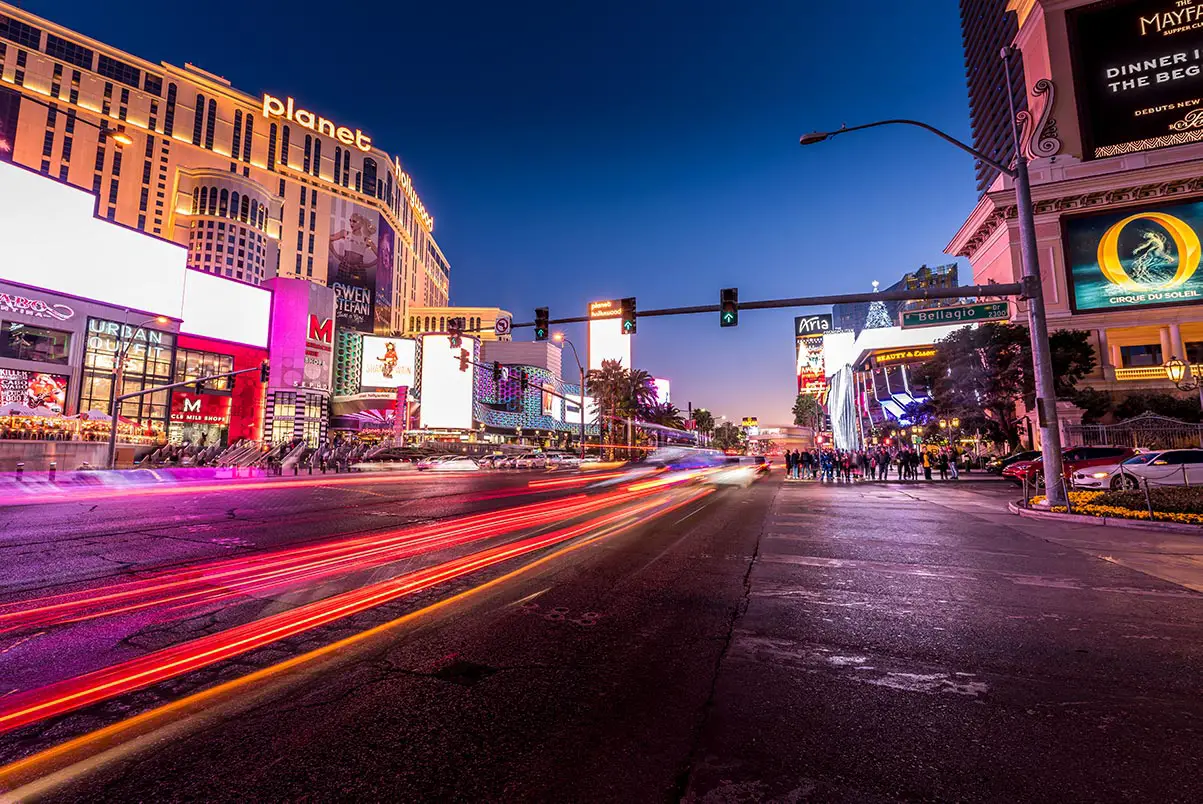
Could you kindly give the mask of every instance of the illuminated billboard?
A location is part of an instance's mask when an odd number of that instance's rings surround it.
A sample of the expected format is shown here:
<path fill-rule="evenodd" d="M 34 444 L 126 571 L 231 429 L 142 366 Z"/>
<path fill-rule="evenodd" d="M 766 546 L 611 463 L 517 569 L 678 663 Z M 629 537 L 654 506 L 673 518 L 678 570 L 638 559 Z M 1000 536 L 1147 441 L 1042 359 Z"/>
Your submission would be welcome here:
<path fill-rule="evenodd" d="M 827 377 L 823 334 L 796 338 L 796 368 L 798 393 L 804 393 L 816 396 L 823 402 L 827 389 Z"/>
<path fill-rule="evenodd" d="M 447 336 L 436 334 L 423 334 L 422 339 L 420 429 L 450 429 L 467 430 L 472 429 L 473 370 L 460 371 L 459 349 L 449 349 Z M 477 354 L 477 339 L 465 336 L 461 340 L 471 356 Z"/>
<path fill-rule="evenodd" d="M 1165 147 L 1203 140 L 1203 99 L 1200 90 L 1203 58 L 1203 3 L 1195 0 L 1115 0 L 1067 10 L 1066 14 L 1085 159 L 1098 158 Z"/>
<path fill-rule="evenodd" d="M 364 336 L 362 340 L 360 380 L 360 391 L 385 388 L 396 389 L 403 386 L 410 387 L 415 386 L 416 341 L 410 339 Z"/>
<path fill-rule="evenodd" d="M 270 293 L 262 288 L 186 268 L 186 248 L 94 217 L 96 196 L 0 160 L 0 243 L 4 243 L 4 257 L 0 262 L 0 279 L 6 280 L 133 310 L 182 319 L 181 332 L 263 348 L 267 345 Z"/>
<path fill-rule="evenodd" d="M 327 391 L 331 390 L 333 377 L 334 307 L 334 293 L 330 288 L 304 280 L 276 277 L 267 282 L 273 291 L 272 335 L 269 355 L 270 363 L 269 386 L 273 389 L 293 391 L 299 387 Z"/>
<path fill-rule="evenodd" d="M 62 375 L 16 369 L 8 369 L 0 368 L 0 405 L 21 404 L 40 412 L 62 414 L 66 412 L 69 377 Z"/>
<path fill-rule="evenodd" d="M 1203 229 L 1203 202 L 1195 201 L 1108 212 L 1063 219 L 1063 241 L 1070 288 L 1071 307 L 1075 313 L 1196 303 L 1203 299 L 1203 276 L 1197 272 L 1201 255 L 1200 233 Z"/>
<path fill-rule="evenodd" d="M 621 300 L 605 300 L 592 302 L 589 307 L 588 342 L 588 370 L 599 370 L 604 360 L 617 360 L 627 369 L 632 367 L 631 335 L 624 335 L 621 328 Z"/>
<path fill-rule="evenodd" d="M 657 397 L 658 404 L 666 404 L 671 402 L 671 384 L 670 380 L 662 378 L 653 378 L 653 383 L 656 389 Z"/>
<path fill-rule="evenodd" d="M 379 213 L 335 196 L 332 200 L 328 261 L 327 284 L 335 290 L 339 325 L 346 328 L 369 333 L 374 331 L 377 300 L 377 273 L 380 266 L 379 252 L 381 239 Z M 389 265 L 385 272 L 391 272 L 391 229 L 389 233 Z M 389 285 L 391 296 L 391 273 Z"/>
<path fill-rule="evenodd" d="M 553 383 L 543 383 L 541 387 L 542 393 L 542 415 L 552 418 L 558 421 L 563 421 L 562 407 L 560 398 L 554 394 L 555 388 Z"/>

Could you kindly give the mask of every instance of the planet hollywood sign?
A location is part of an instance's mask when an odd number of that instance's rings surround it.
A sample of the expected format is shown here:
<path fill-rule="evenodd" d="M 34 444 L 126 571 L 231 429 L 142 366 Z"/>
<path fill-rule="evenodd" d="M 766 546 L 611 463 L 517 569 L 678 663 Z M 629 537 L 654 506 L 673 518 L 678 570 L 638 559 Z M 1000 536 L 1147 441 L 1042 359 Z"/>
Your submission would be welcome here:
<path fill-rule="evenodd" d="M 359 129 L 352 130 L 344 126 L 337 126 L 331 121 L 317 115 L 310 111 L 296 107 L 295 100 L 291 97 L 282 100 L 267 94 L 263 95 L 262 114 L 268 118 L 282 118 L 314 132 L 335 138 L 346 146 L 352 145 L 364 152 L 370 152 L 372 139 L 367 136 Z"/>
<path fill-rule="evenodd" d="M 0 292 L 0 313 L 9 313 L 29 317 L 65 321 L 75 316 L 75 312 L 71 307 L 61 304 L 52 304 L 40 299 L 33 299 L 18 295 Z"/>

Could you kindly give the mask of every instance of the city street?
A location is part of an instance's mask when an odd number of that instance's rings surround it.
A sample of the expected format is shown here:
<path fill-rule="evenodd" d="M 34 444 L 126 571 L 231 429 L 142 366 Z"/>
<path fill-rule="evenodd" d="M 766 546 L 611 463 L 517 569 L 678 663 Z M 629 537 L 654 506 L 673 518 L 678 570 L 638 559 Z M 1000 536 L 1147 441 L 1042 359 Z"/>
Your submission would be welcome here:
<path fill-rule="evenodd" d="M 93 801 L 290 799 L 687 801 L 822 800 L 1197 800 L 1203 789 L 1191 760 L 1202 751 L 1203 596 L 1157 574 L 1189 584 L 1200 553 L 1185 537 L 1166 537 L 1177 563 L 1100 558 L 1100 541 L 1088 529 L 1020 519 L 1005 511 L 1013 490 L 996 484 L 937 485 L 784 483 L 778 472 L 751 487 L 714 490 L 691 483 L 638 490 L 638 481 L 582 494 L 580 486 L 531 486 L 573 475 L 494 473 L 470 476 L 341 476 L 303 485 L 5 507 L 0 618 L 1 783 L 16 798 Z M 13 713 L 84 691 L 77 677 L 286 614 L 395 579 L 415 578 L 413 589 L 213 663 L 191 665 L 159 682 L 22 722 Z M 457 562 L 501 546 L 514 555 L 463 567 Z M 1159 550 L 1155 534 L 1131 531 L 1144 552 Z M 487 516 L 487 533 L 467 529 L 473 517 Z M 60 698 L 30 692 L 57 682 Z"/>

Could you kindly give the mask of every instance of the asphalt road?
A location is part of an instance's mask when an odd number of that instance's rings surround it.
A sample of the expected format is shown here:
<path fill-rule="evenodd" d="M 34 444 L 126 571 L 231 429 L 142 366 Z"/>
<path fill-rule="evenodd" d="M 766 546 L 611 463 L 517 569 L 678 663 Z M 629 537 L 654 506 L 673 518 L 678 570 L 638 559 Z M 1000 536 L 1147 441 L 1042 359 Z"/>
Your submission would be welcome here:
<path fill-rule="evenodd" d="M 1006 489 L 990 487 L 786 484 L 775 478 L 746 489 L 728 489 L 689 501 L 687 489 L 656 492 L 657 501 L 682 507 L 645 513 L 420 593 L 324 631 L 0 737 L 0 756 L 26 765 L 0 769 L 0 779 L 27 783 L 12 795 L 58 801 L 208 800 L 573 801 L 1196 801 L 1203 797 L 1196 761 L 1203 753 L 1203 595 L 1082 548 L 1054 526 L 1005 514 Z M 247 491 L 227 524 L 224 499 L 148 501 L 134 515 L 152 524 L 122 531 L 120 511 L 43 508 L 0 511 L 26 522 L 19 562 L 0 562 L 26 595 L 52 581 L 59 550 L 77 586 L 141 569 L 97 563 L 123 543 L 141 560 L 160 542 L 172 544 L 170 562 L 192 562 L 228 551 L 241 554 L 341 533 L 510 508 L 553 497 L 566 502 L 573 491 L 506 497 L 530 478 L 485 477 L 394 482 L 394 488 Z M 229 625 L 219 618 L 171 627 L 216 632 Z M 36 753 L 72 738 L 70 761 Z M 0 633 L 0 680 L 16 648 Z M 85 537 L 65 537 L 64 516 L 79 516 Z M 254 616 L 303 602 L 271 598 Z M 180 534 L 194 525 L 212 525 L 202 536 Z M 165 644 L 194 632 L 169 630 Z M 442 550 L 423 565 L 463 551 Z"/>

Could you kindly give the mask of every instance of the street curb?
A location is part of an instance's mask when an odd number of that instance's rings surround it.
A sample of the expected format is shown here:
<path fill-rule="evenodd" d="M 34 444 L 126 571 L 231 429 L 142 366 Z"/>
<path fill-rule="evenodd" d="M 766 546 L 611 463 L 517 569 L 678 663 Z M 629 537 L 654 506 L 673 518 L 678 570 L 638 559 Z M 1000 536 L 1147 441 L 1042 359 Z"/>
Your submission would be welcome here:
<path fill-rule="evenodd" d="M 1116 527 L 1128 529 L 1203 536 L 1203 526 L 1169 522 L 1154 522 L 1113 517 L 1099 517 L 1090 515 L 1062 513 L 1035 510 L 1021 507 L 1015 502 L 1009 502 L 1008 507 L 1011 513 L 1024 517 L 1075 524 L 1084 524 L 1100 527 Z"/>

